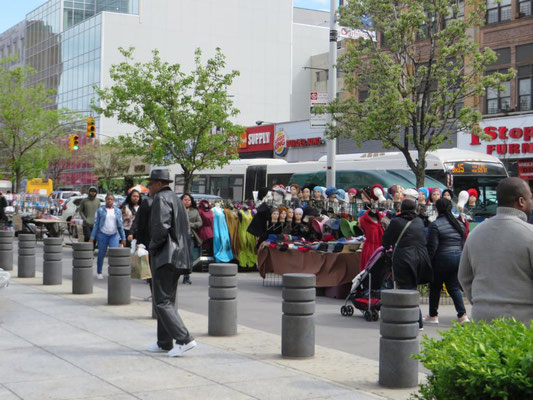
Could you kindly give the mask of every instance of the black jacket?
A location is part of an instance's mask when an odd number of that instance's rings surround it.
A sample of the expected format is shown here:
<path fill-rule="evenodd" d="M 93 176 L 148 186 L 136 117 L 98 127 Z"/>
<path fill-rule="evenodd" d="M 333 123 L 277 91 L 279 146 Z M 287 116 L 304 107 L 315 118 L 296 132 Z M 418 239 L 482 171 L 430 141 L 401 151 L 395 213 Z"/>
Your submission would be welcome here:
<path fill-rule="evenodd" d="M 463 230 L 463 236 L 456 230 L 445 216 L 439 216 L 434 222 L 429 225 L 428 233 L 427 246 L 429 255 L 432 260 L 440 253 L 448 251 L 461 251 L 463 247 L 464 224 L 458 220 Z"/>
<path fill-rule="evenodd" d="M 143 199 L 137 211 L 130 233 L 132 234 L 139 244 L 143 244 L 148 250 L 150 242 L 150 219 L 151 207 L 153 202 L 153 198 L 147 197 Z"/>
<path fill-rule="evenodd" d="M 187 212 L 182 202 L 172 190 L 168 187 L 163 189 L 155 195 L 151 209 L 151 216 L 150 229 L 151 239 L 149 248 L 153 255 L 154 264 L 152 268 L 159 268 L 165 265 L 170 264 L 180 270 L 190 270 L 192 265 L 192 243 L 189 222 Z"/>
<path fill-rule="evenodd" d="M 410 225 L 405 232 L 398 244 L 392 261 L 394 278 L 400 288 L 409 289 L 416 289 L 417 284 L 427 283 L 432 280 L 431 262 L 427 251 L 424 224 L 421 218 L 415 217 Z M 385 249 L 395 245 L 402 231 L 411 218 L 401 215 L 392 219 L 382 238 L 382 243 Z"/>

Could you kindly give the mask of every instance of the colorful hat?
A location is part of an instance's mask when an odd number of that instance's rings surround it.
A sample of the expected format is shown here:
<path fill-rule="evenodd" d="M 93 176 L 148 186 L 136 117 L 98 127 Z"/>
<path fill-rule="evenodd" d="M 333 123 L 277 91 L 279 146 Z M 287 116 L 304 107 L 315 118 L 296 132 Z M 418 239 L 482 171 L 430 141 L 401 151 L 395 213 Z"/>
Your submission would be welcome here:
<path fill-rule="evenodd" d="M 331 218 L 324 223 L 328 226 L 329 226 L 331 230 L 336 231 L 340 229 L 340 220 L 336 218 Z"/>
<path fill-rule="evenodd" d="M 357 190 L 355 188 L 352 188 L 348 189 L 348 191 L 349 195 L 350 193 L 354 195 L 354 196 L 357 195 Z"/>
<path fill-rule="evenodd" d="M 338 193 L 337 189 L 333 186 L 330 186 L 326 188 L 325 193 L 327 197 L 338 194 Z"/>
<path fill-rule="evenodd" d="M 340 228 L 341 232 L 344 237 L 354 237 L 355 235 L 357 225 L 357 221 L 351 221 L 351 222 L 344 218 L 340 220 Z"/>
<path fill-rule="evenodd" d="M 416 201 L 418 199 L 419 193 L 417 190 L 413 189 L 406 189 L 403 193 L 406 199 L 411 199 Z"/>
<path fill-rule="evenodd" d="M 323 234 L 324 227 L 325 223 L 330 219 L 326 216 L 323 216 L 320 221 L 318 218 L 313 219 L 312 224 L 312 225 L 314 229 L 317 233 Z"/>
<path fill-rule="evenodd" d="M 425 193 L 424 194 L 427 200 L 429 197 L 429 192 L 428 188 L 424 187 L 422 187 L 418 189 L 418 193 L 419 192 Z"/>
<path fill-rule="evenodd" d="M 378 188 L 380 189 L 382 193 L 386 193 L 385 192 L 382 185 L 378 184 L 376 184 L 371 187 L 370 194 L 371 199 L 375 201 L 381 201 L 374 193 L 374 189 Z"/>
<path fill-rule="evenodd" d="M 349 199 L 347 193 L 342 189 L 338 189 L 337 192 L 337 199 L 342 202 L 349 202 Z"/>
<path fill-rule="evenodd" d="M 467 191 L 469 195 L 469 197 L 474 196 L 476 199 L 476 201 L 479 197 L 478 191 L 476 189 L 472 188 L 470 189 L 467 190 Z"/>
<path fill-rule="evenodd" d="M 301 208 L 296 208 L 295 210 L 294 208 L 294 213 L 297 214 L 303 215 L 304 213 L 303 209 Z"/>
<path fill-rule="evenodd" d="M 315 186 L 313 189 L 313 192 L 317 191 L 317 190 L 321 192 L 322 195 L 324 195 L 324 190 L 323 188 L 319 186 Z"/>

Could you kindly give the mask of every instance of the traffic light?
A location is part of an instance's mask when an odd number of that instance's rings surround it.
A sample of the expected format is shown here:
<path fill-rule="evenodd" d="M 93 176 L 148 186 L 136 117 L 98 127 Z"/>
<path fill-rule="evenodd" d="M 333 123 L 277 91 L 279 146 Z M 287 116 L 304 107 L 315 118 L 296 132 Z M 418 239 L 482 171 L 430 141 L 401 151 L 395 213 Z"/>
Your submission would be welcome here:
<path fill-rule="evenodd" d="M 79 150 L 79 135 L 75 134 L 73 135 L 72 136 L 72 150 L 77 151 L 75 150 Z"/>
<path fill-rule="evenodd" d="M 73 146 L 74 148 L 73 141 L 73 137 L 71 134 L 68 138 L 68 149 L 71 151 L 73 151 Z"/>
<path fill-rule="evenodd" d="M 90 116 L 87 118 L 86 127 L 86 136 L 89 138 L 95 138 L 96 133 L 95 118 Z"/>

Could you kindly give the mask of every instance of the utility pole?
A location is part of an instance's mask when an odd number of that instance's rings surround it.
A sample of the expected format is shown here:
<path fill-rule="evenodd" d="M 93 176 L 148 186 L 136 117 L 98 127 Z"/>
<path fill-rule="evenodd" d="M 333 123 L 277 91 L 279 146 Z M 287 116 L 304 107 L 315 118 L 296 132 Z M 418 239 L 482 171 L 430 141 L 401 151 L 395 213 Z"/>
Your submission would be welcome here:
<path fill-rule="evenodd" d="M 329 39 L 330 43 L 329 54 L 328 96 L 328 102 L 330 103 L 336 98 L 337 88 L 337 69 L 336 65 L 337 61 L 337 48 L 338 30 L 339 28 L 337 19 L 338 3 L 339 0 L 330 0 L 330 32 Z M 327 186 L 336 186 L 336 169 L 335 165 L 336 149 L 336 139 L 327 138 L 327 160 L 326 183 Z M 335 121 L 331 117 L 331 124 L 335 124 Z"/>

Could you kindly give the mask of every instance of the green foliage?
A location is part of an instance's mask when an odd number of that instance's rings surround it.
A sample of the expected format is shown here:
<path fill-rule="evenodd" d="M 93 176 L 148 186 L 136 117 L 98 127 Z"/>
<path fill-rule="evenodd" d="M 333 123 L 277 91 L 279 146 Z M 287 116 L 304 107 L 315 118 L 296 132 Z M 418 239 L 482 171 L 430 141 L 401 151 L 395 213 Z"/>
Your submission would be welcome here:
<path fill-rule="evenodd" d="M 75 118 L 65 110 L 58 110 L 53 107 L 54 90 L 45 90 L 42 85 L 28 86 L 28 77 L 36 72 L 28 66 L 7 69 L 7 64 L 15 59 L 7 58 L 0 61 L 0 151 L 5 168 L 10 171 L 11 179 L 15 184 L 15 190 L 19 190 L 20 181 L 25 178 L 33 178 L 47 167 L 46 159 L 42 157 L 41 151 L 43 147 L 56 142 L 57 138 L 68 133 L 68 122 Z"/>
<path fill-rule="evenodd" d="M 341 25 L 361 30 L 366 34 L 362 39 L 348 44 L 345 54 L 339 58 L 339 70 L 344 71 L 345 89 L 352 93 L 356 90 L 368 90 L 368 97 L 362 103 L 354 96 L 333 102 L 328 108 L 337 124 L 328 130 L 331 137 L 350 137 L 358 144 L 368 140 L 381 140 L 385 148 L 396 148 L 403 153 L 408 164 L 417 177 L 418 187 L 423 186 L 426 152 L 435 149 L 448 140 L 457 129 L 483 135 L 477 125 L 482 117 L 478 110 L 463 106 L 465 100 L 473 96 L 483 95 L 487 87 L 500 87 L 501 83 L 511 78 L 515 72 L 485 74 L 487 67 L 496 60 L 495 52 L 488 48 L 482 49 L 468 33 L 484 24 L 485 3 L 475 0 L 465 0 L 466 7 L 475 7 L 475 12 L 466 13 L 464 18 L 451 19 L 445 24 L 447 18 L 458 13 L 458 0 L 362 0 L 348 2 L 340 11 Z M 418 156 L 413 158 L 409 152 L 413 148 Z M 378 36 L 385 40 L 375 40 Z"/>
<path fill-rule="evenodd" d="M 533 322 L 528 328 L 522 323 L 514 320 L 498 319 L 489 324 L 482 322 L 474 322 L 461 325 L 457 324 L 450 329 L 439 333 L 443 337 L 439 340 L 426 337 L 422 340 L 423 350 L 420 355 L 414 355 L 433 373 L 428 378 L 428 382 L 420 387 L 420 392 L 412 398 L 430 400 L 448 400 L 471 399 L 483 400 L 494 399 L 533 399 Z"/>
<path fill-rule="evenodd" d="M 133 61 L 133 49 L 121 49 L 126 61 L 112 67 L 110 73 L 115 85 L 109 88 L 96 90 L 103 104 L 101 107 L 93 106 L 96 111 L 108 117 L 116 116 L 120 122 L 129 124 L 139 128 L 135 134 L 122 139 L 128 146 L 131 152 L 142 156 L 146 162 L 156 165 L 168 165 L 178 163 L 182 167 L 185 180 L 185 191 L 189 189 L 193 174 L 197 170 L 221 167 L 237 157 L 237 148 L 242 127 L 233 124 L 230 119 L 236 116 L 239 112 L 234 106 L 227 89 L 238 75 L 238 71 L 223 72 L 226 65 L 225 58 L 218 47 L 214 57 L 202 64 L 200 48 L 195 51 L 195 69 L 189 73 L 182 72 L 180 64 L 171 64 L 162 60 L 158 51 L 154 49 L 152 59 L 145 63 Z"/>

